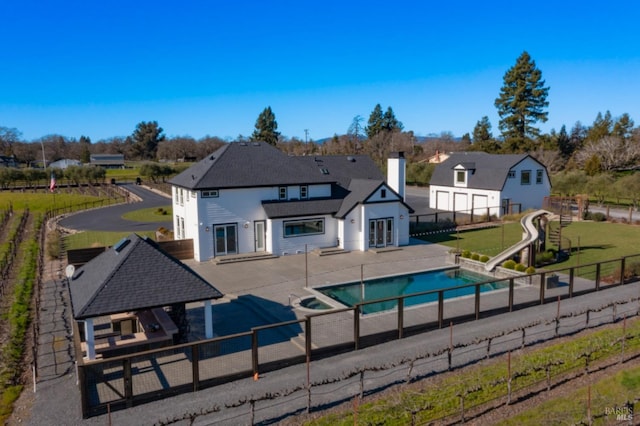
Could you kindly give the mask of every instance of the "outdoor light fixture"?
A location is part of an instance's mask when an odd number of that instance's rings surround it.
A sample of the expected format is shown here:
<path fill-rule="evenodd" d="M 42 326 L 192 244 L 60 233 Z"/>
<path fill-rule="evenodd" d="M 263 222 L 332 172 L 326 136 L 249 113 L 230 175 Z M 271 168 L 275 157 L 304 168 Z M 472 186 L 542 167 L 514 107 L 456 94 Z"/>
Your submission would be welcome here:
<path fill-rule="evenodd" d="M 205 232 L 209 232 L 210 228 L 208 226 L 205 228 Z"/>

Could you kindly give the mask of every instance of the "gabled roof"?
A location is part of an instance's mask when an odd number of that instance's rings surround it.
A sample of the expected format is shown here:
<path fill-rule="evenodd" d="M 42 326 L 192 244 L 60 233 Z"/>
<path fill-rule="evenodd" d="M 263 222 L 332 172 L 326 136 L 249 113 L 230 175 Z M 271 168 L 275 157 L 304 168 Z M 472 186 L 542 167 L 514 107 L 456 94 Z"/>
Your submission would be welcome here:
<path fill-rule="evenodd" d="M 460 153 L 452 153 L 448 159 L 438 165 L 435 169 L 430 181 L 430 185 L 448 186 L 453 186 L 454 182 L 454 170 L 457 166 L 461 166 L 466 170 L 472 171 L 467 176 L 467 188 L 485 189 L 494 190 L 502 190 L 508 176 L 509 170 L 527 158 L 539 163 L 541 168 L 545 167 L 528 154 L 509 154 L 503 155 L 493 154 L 489 154 L 482 152 L 462 152 Z"/>
<path fill-rule="evenodd" d="M 133 234 L 76 270 L 70 282 L 70 291 L 73 315 L 76 320 L 96 317 L 119 313 L 166 306 L 173 304 L 193 302 L 221 298 L 222 294 L 190 268 L 166 253 L 150 240 Z"/>

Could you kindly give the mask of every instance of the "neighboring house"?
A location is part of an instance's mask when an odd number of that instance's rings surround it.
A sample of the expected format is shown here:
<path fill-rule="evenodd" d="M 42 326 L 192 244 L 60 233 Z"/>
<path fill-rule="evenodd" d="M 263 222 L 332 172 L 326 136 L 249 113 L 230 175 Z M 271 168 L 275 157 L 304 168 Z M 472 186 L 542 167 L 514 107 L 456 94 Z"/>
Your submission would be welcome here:
<path fill-rule="evenodd" d="M 479 215 L 490 214 L 499 217 L 509 212 L 512 205 L 519 204 L 522 211 L 529 209 L 537 209 L 542 207 L 544 197 L 550 196 L 551 184 L 546 167 L 528 154 L 494 155 L 481 152 L 464 152 L 462 153 L 452 153 L 448 159 L 437 166 L 430 181 L 430 208 Z"/>
<path fill-rule="evenodd" d="M 437 150 L 435 154 L 432 156 L 428 158 L 428 163 L 433 164 L 439 164 L 445 161 L 449 158 L 450 154 L 442 153 L 441 153 Z"/>
<path fill-rule="evenodd" d="M 389 161 L 389 180 L 385 182 L 384 176 L 368 156 L 289 156 L 270 145 L 262 142 L 235 142 L 224 146 L 169 181 L 172 186 L 175 239 L 194 239 L 194 259 L 201 261 L 224 255 L 259 252 L 266 252 L 278 255 L 301 253 L 318 248 L 337 247 L 346 250 L 366 250 L 373 247 L 400 246 L 409 243 L 409 214 L 413 211 L 404 201 L 405 179 L 405 160 L 402 153 L 396 153 Z"/>
<path fill-rule="evenodd" d="M 52 168 L 65 169 L 69 167 L 70 166 L 81 166 L 82 164 L 80 161 L 72 159 L 62 159 L 53 162 L 49 164 L 49 167 Z"/>
<path fill-rule="evenodd" d="M 16 161 L 14 156 L 8 156 L 0 155 L 0 167 L 9 167 L 14 168 L 18 167 L 18 165 Z"/>
<path fill-rule="evenodd" d="M 124 168 L 125 164 L 124 159 L 124 154 L 95 154 L 90 156 L 90 165 L 97 166 L 105 168 Z"/>

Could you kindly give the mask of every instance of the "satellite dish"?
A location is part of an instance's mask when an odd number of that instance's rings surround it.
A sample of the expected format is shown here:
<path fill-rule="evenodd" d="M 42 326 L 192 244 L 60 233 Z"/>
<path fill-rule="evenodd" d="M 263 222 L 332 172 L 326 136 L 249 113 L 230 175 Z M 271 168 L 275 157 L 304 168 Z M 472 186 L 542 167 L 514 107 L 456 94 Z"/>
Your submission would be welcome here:
<path fill-rule="evenodd" d="M 67 266 L 65 270 L 65 274 L 68 279 L 71 280 L 75 272 L 75 268 L 74 265 L 71 264 Z"/>

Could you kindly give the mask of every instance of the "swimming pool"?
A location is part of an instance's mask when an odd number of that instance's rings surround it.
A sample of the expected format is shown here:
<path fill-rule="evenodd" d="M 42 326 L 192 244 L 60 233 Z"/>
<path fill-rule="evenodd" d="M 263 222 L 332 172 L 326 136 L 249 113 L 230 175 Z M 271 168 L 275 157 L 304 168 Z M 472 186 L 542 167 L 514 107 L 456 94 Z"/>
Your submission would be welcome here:
<path fill-rule="evenodd" d="M 431 271 L 366 280 L 363 285 L 359 282 L 355 282 L 320 288 L 316 288 L 316 290 L 349 307 L 361 302 L 413 294 L 433 290 L 464 286 L 462 285 L 488 281 L 494 278 L 475 272 L 457 268 Z M 396 300 L 365 305 L 361 308 L 363 313 L 371 313 L 394 309 L 398 305 Z M 405 298 L 405 306 L 421 304 L 438 301 L 438 293 L 432 293 L 423 295 Z M 475 286 L 460 288 L 455 288 L 444 292 L 445 299 L 475 294 Z M 508 287 L 508 281 L 497 281 L 480 285 L 480 292 L 486 292 Z"/>

